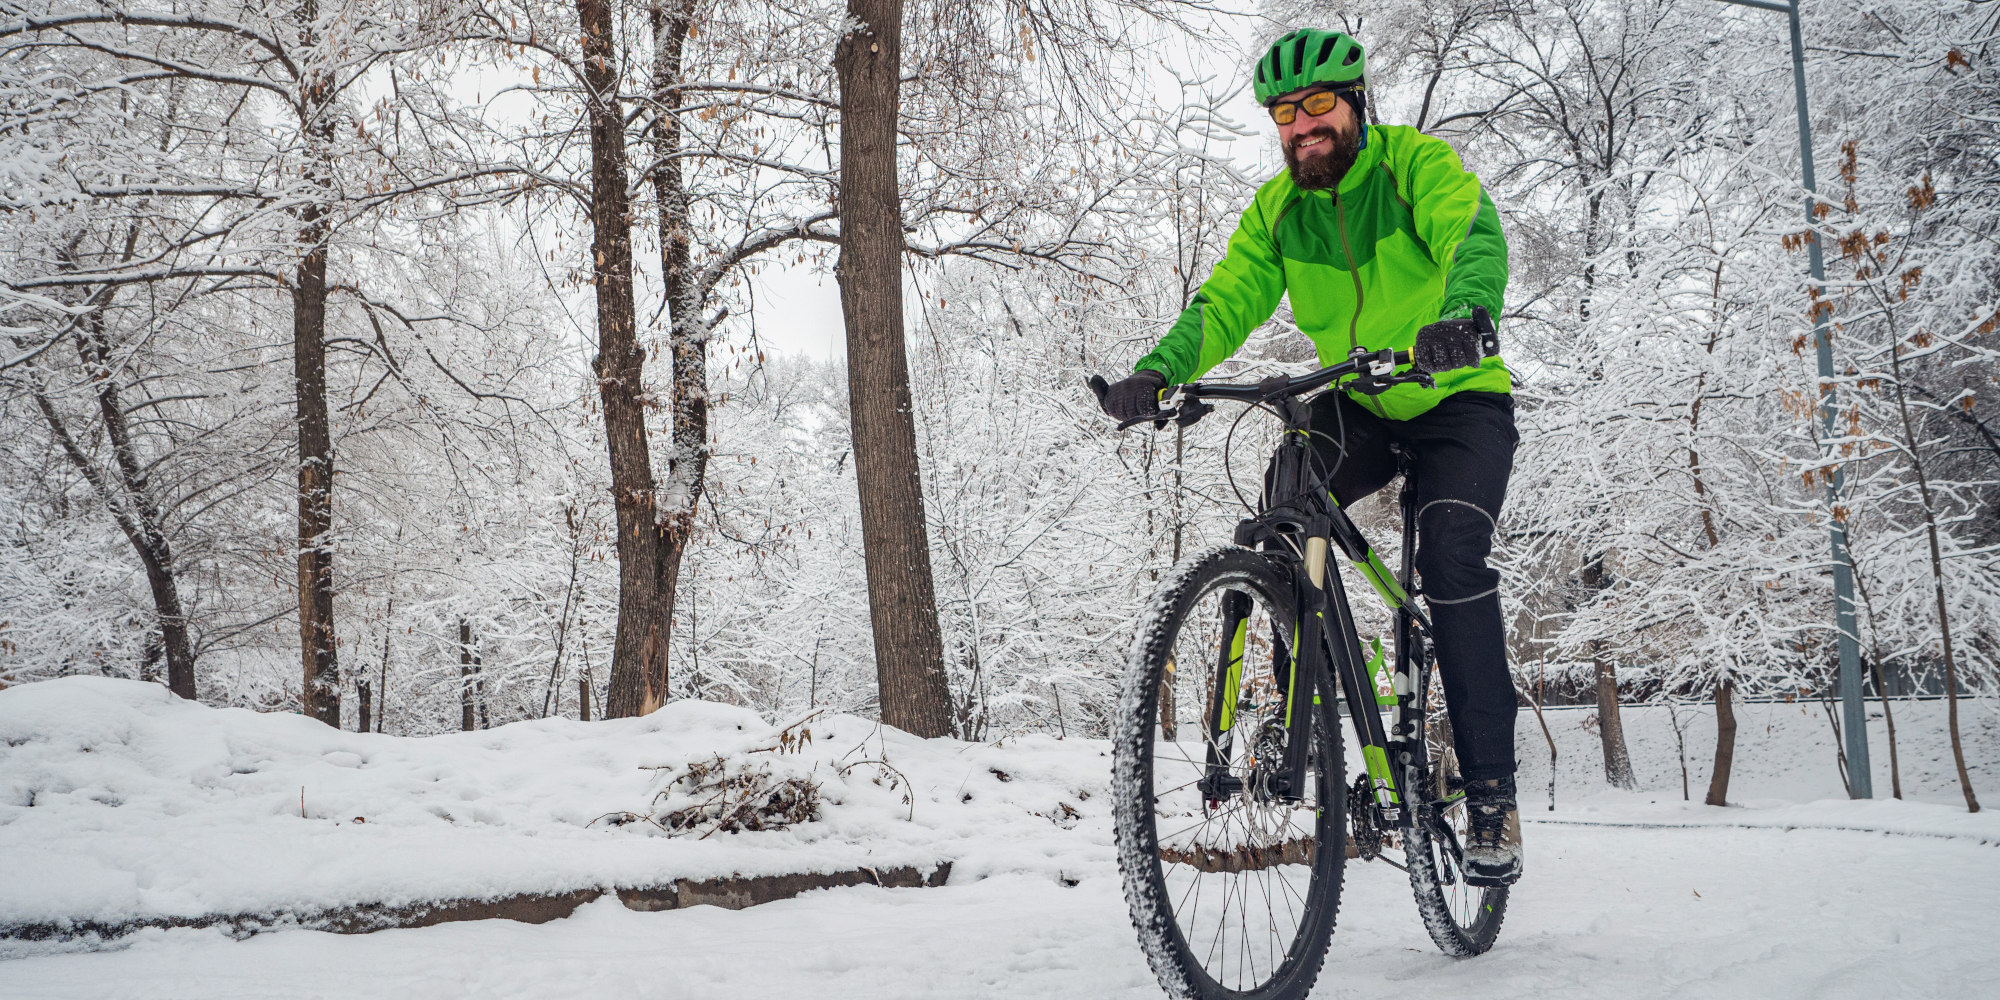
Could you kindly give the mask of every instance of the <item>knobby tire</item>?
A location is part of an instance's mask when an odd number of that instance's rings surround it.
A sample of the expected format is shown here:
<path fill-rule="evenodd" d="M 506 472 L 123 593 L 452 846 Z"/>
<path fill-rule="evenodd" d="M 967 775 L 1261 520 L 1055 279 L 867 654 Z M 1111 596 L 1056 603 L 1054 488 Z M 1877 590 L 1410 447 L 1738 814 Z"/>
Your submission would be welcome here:
<path fill-rule="evenodd" d="M 1155 753 L 1178 744 L 1165 740 L 1160 722 L 1160 685 L 1180 633 L 1207 597 L 1228 591 L 1240 592 L 1265 609 L 1276 634 L 1287 634 L 1293 616 L 1290 571 L 1260 552 L 1225 546 L 1186 560 L 1159 586 L 1142 617 L 1126 663 L 1114 736 L 1114 797 L 1117 843 L 1126 899 L 1145 954 L 1161 984 L 1171 996 L 1209 1000 L 1299 1000 L 1309 993 L 1322 965 L 1336 921 L 1345 862 L 1346 801 L 1339 730 L 1331 692 L 1316 706 L 1303 697 L 1314 733 L 1313 765 L 1308 777 L 1315 790 L 1314 848 L 1304 863 L 1311 870 L 1306 892 L 1293 894 L 1302 903 L 1293 939 L 1265 979 L 1245 984 L 1225 985 L 1211 972 L 1178 923 L 1176 902 L 1167 883 L 1168 870 L 1198 882 L 1201 870 L 1162 858 L 1155 790 Z M 1266 870 L 1299 867 L 1298 862 L 1260 862 Z M 1281 869 L 1275 879 L 1291 893 L 1286 875 Z M 1228 896 L 1223 897 L 1223 923 L 1228 924 Z M 1162 800 L 1176 790 L 1161 790 Z"/>

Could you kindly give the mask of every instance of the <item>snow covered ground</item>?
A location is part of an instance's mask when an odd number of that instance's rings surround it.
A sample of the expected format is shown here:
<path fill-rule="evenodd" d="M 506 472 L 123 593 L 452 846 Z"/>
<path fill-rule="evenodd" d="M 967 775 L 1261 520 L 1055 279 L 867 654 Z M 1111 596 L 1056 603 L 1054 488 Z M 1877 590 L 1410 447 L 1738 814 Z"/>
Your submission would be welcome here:
<path fill-rule="evenodd" d="M 1819 701 L 1800 702 L 1739 702 L 1734 710 L 1738 726 L 1730 800 L 1751 802 L 1844 799 L 1835 737 Z M 1621 710 L 1635 777 L 1648 798 L 1680 800 L 1682 751 L 1675 738 L 1674 721 L 1680 722 L 1691 798 L 1699 803 L 1705 795 L 1713 760 L 1716 725 L 1713 704 L 1624 706 Z M 1900 768 L 1905 799 L 1963 806 L 1947 734 L 1946 703 L 1941 700 L 1894 700 L 1891 707 L 1897 724 Z M 1560 809 L 1604 788 L 1603 758 L 1594 707 L 1544 709 L 1545 720 L 1557 746 L 1557 796 Z M 2000 706 L 1962 698 L 1959 718 L 1972 785 L 2000 797 Z M 1550 750 L 1533 712 L 1523 708 L 1518 719 L 1516 745 L 1523 801 L 1546 806 Z M 1887 800 L 1891 795 L 1890 756 L 1882 705 L 1867 702 L 1874 795 Z"/>
<path fill-rule="evenodd" d="M 520 723 L 486 731 L 414 739 L 336 731 L 297 715 L 213 709 L 173 698 L 157 685 L 79 676 L 0 692 L 0 926 L 68 920 L 104 923 L 217 914 L 298 913 L 338 906 L 649 885 L 676 878 L 838 871 L 954 862 L 954 877 L 973 879 L 1004 871 L 1058 872 L 1110 859 L 1109 837 L 1070 832 L 1087 815 L 1104 825 L 1105 746 L 1023 736 L 996 746 L 920 740 L 855 717 L 814 718 L 811 743 L 787 753 L 776 749 L 781 732 L 745 709 L 692 701 L 675 702 L 646 718 L 584 724 L 562 718 Z M 718 754 L 746 757 L 780 776 L 810 776 L 825 795 L 821 821 L 777 832 L 670 839 L 644 822 L 609 829 L 603 816 L 645 811 L 669 777 Z"/>
<path fill-rule="evenodd" d="M 957 860 L 950 885 L 936 889 L 840 888 L 736 912 L 707 907 L 642 914 L 605 899 L 548 925 L 487 921 L 350 936 L 292 929 L 234 941 L 218 930 L 145 930 L 93 952 L 17 943 L 0 969 L 0 997 L 944 997 L 1073 998 L 1157 996 L 1126 918 L 1110 846 L 1103 743 L 1011 738 L 998 747 L 914 740 L 851 718 L 819 719 L 805 751 L 751 755 L 823 779 L 829 798 L 821 822 L 790 831 L 683 840 L 590 824 L 608 811 L 643 810 L 663 778 L 649 767 L 771 744 L 776 728 L 736 709 L 680 702 L 647 719 L 584 726 L 557 720 L 424 740 L 337 733 L 295 717 L 220 711 L 168 700 L 135 683 L 73 678 L 0 692 L 0 922 L 219 912 L 613 884 L 637 880 Z M 1531 715 L 1523 716 L 1522 755 L 1545 769 L 1523 774 L 1530 866 L 1495 952 L 1465 963 L 1443 958 L 1424 936 L 1400 871 L 1355 863 L 1318 997 L 1374 996 L 1390 988 L 1500 1000 L 1513 997 L 1922 997 L 1982 994 L 2000 975 L 1990 923 L 2000 891 L 2000 815 L 1965 815 L 1953 787 L 1919 766 L 1942 731 L 1937 713 L 1899 707 L 1907 787 L 1934 801 L 1851 803 L 1837 798 L 1838 777 L 1793 706 L 1745 706 L 1736 785 L 1747 805 L 1713 810 L 1698 804 L 1712 746 L 1688 734 L 1695 804 L 1682 803 L 1670 727 L 1663 758 L 1649 709 L 1628 713 L 1642 791 L 1606 793 L 1584 711 L 1550 712 L 1560 751 L 1557 812 L 1545 811 L 1546 747 Z M 1990 710 L 1973 705 L 1965 716 L 1980 774 L 1997 770 Z M 840 766 L 885 755 L 893 769 Z"/>
<path fill-rule="evenodd" d="M 293 930 L 234 942 L 216 931 L 145 931 L 120 951 L 24 959 L 0 966 L 0 993 L 10 997 L 304 998 L 901 997 L 1111 998 L 1159 995 L 1138 953 L 1109 861 L 1090 867 L 1074 889 L 1032 875 L 1003 875 L 940 889 L 840 889 L 744 910 L 628 911 L 612 900 L 590 904 L 569 919 L 541 925 L 488 921 L 352 936 Z M 2000 850 L 1974 841 L 1821 831 L 1608 829 L 1530 826 L 1531 870 L 1515 898 L 1498 948 L 1482 958 L 1458 963 L 1435 952 L 1419 924 L 1402 874 L 1380 865 L 1352 866 L 1338 930 L 1317 997 L 1379 996 L 1392 989 L 1439 997 L 1514 998 L 1910 998 L 1983 995 L 2000 974 L 1991 928 L 1994 898 L 2000 898 Z"/>

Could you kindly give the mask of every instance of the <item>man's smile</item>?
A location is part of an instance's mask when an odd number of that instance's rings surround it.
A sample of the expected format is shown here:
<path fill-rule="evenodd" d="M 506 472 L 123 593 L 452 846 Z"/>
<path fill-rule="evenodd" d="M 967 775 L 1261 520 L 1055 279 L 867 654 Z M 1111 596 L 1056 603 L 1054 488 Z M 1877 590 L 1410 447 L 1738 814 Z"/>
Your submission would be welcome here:
<path fill-rule="evenodd" d="M 1326 133 L 1320 133 L 1309 137 L 1295 140 L 1293 147 L 1295 154 L 1303 154 L 1310 151 L 1316 154 L 1325 152 L 1330 135 Z"/>

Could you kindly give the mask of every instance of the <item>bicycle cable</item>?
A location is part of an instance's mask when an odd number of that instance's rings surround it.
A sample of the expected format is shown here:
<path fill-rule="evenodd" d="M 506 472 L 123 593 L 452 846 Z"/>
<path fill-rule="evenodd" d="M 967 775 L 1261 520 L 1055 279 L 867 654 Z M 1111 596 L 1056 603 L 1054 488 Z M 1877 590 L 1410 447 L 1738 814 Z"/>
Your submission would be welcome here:
<path fill-rule="evenodd" d="M 1266 402 L 1250 402 L 1232 421 L 1225 435 L 1223 450 L 1224 469 L 1227 482 L 1239 505 L 1254 518 L 1260 511 L 1245 499 L 1235 478 L 1232 457 L 1234 437 L 1242 420 L 1253 410 L 1261 410 L 1282 421 L 1283 417 Z M 1309 441 L 1316 438 L 1331 442 L 1336 457 L 1333 465 L 1317 478 L 1309 492 L 1325 489 L 1330 491 L 1330 484 L 1349 454 L 1346 444 L 1344 414 L 1336 398 L 1333 405 L 1338 426 L 1338 438 L 1309 427 L 1305 430 Z M 1320 452 L 1315 447 L 1307 458 L 1315 469 L 1322 464 Z M 1338 393 L 1340 389 L 1335 385 L 1326 391 Z M 1319 399 L 1322 394 L 1313 395 L 1312 400 Z"/>

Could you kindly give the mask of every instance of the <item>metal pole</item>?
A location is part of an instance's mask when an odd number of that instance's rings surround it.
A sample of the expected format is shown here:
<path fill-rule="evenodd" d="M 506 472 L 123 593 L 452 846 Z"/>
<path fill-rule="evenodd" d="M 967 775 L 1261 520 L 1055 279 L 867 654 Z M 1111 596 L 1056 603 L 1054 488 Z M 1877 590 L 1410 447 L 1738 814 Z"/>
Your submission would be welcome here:
<path fill-rule="evenodd" d="M 1826 493 L 1830 514 L 1830 542 L 1834 580 L 1840 696 L 1850 798 L 1872 798 L 1872 780 L 1854 606 L 1852 569 L 1847 549 L 1843 522 L 1838 513 L 1845 478 L 1842 468 L 1836 464 Z M 1801 31 L 1797 0 L 1781 4 L 1764 0 L 1720 0 L 1726 3 L 1785 13 L 1788 17 L 1792 59 L 1808 234 L 1809 270 L 1814 289 L 1823 295 L 1825 286 L 1822 250 L 1818 236 L 1814 209 L 1817 201 Z M 1820 389 L 1820 414 L 1824 438 L 1834 438 L 1836 396 L 1827 307 L 1815 298 L 1812 311 Z"/>

